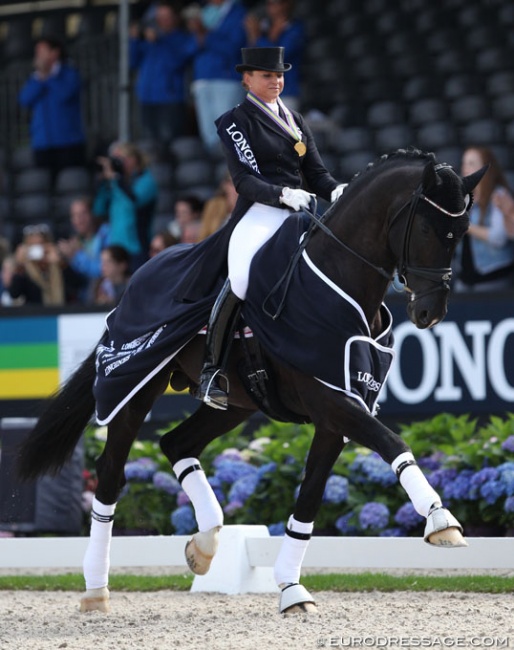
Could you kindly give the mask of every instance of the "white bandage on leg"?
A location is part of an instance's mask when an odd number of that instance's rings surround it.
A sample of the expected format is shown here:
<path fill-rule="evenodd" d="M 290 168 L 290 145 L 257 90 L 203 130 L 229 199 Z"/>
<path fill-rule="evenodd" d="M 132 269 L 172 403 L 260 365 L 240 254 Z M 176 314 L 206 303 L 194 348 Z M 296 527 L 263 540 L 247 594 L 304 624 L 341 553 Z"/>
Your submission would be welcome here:
<path fill-rule="evenodd" d="M 95 496 L 92 505 L 90 537 L 83 562 L 83 572 L 86 584 L 86 589 L 96 589 L 108 586 L 108 578 L 110 563 L 110 547 L 112 535 L 113 520 L 116 504 L 110 505 L 105 505 L 98 501 Z"/>
<path fill-rule="evenodd" d="M 298 522 L 292 515 L 287 523 L 287 529 L 292 534 L 296 534 L 307 537 L 304 539 L 300 539 L 293 537 L 286 532 L 278 555 L 274 567 L 274 574 L 275 580 L 278 586 L 291 583 L 299 583 L 301 568 L 305 553 L 308 546 L 313 528 L 313 522 L 309 523 Z"/>
<path fill-rule="evenodd" d="M 417 464 L 409 464 L 401 473 L 399 479 L 400 483 L 407 493 L 416 511 L 423 517 L 427 517 L 431 506 L 435 503 L 441 503 L 441 499 L 437 493 L 430 485 Z M 413 454 L 409 452 L 404 452 L 397 457 L 391 464 L 392 469 L 396 473 L 399 467 L 404 463 L 415 462 Z"/>
<path fill-rule="evenodd" d="M 179 461 L 173 465 L 173 470 L 181 484 L 182 488 L 190 499 L 194 509 L 199 531 L 204 532 L 208 531 L 215 527 L 223 526 L 223 511 L 212 488 L 209 483 L 205 474 L 201 467 L 199 460 L 195 458 L 186 458 Z"/>

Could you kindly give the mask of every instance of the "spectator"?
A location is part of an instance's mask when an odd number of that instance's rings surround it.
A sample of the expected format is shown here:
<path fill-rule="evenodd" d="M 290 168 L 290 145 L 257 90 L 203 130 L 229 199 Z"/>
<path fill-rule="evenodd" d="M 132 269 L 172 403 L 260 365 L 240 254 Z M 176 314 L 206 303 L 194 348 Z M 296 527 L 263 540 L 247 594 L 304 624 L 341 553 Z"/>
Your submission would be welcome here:
<path fill-rule="evenodd" d="M 57 246 L 53 241 L 53 237 L 50 229 L 45 223 L 31 226 L 26 226 L 23 231 L 23 241 L 16 249 L 14 254 L 16 265 L 10 284 L 7 288 L 12 299 L 34 304 L 42 304 L 46 306 L 61 306 L 75 301 L 78 293 L 82 287 L 82 278 L 67 265 L 62 262 Z"/>
<path fill-rule="evenodd" d="M 200 135 L 205 146 L 210 153 L 215 155 L 220 149 L 219 141 L 214 121 L 223 113 L 242 100 L 244 96 L 239 77 L 235 70 L 235 65 L 239 62 L 240 50 L 246 43 L 246 35 L 244 25 L 246 10 L 237 0 L 209 0 L 201 10 L 197 5 L 190 6 L 184 13 L 188 29 L 195 35 L 199 49 L 194 61 L 193 82 L 191 87 Z"/>
<path fill-rule="evenodd" d="M 493 198 L 492 198 L 494 205 L 500 209 L 504 217 L 504 222 L 505 228 L 510 239 L 514 239 L 514 199 L 511 193 L 504 187 L 499 187 L 493 194 Z"/>
<path fill-rule="evenodd" d="M 149 258 L 153 257 L 161 252 L 167 248 L 174 245 L 178 243 L 178 241 L 168 230 L 164 230 L 156 233 L 153 237 L 150 243 L 149 254 Z"/>
<path fill-rule="evenodd" d="M 22 297 L 15 299 L 11 296 L 10 289 L 14 275 L 16 271 L 16 260 L 14 255 L 8 255 L 2 259 L 0 282 L 0 306 L 5 307 L 17 306 L 24 303 Z"/>
<path fill-rule="evenodd" d="M 198 240 L 200 241 L 206 238 L 220 228 L 229 218 L 235 206 L 238 195 L 236 191 L 230 174 L 227 172 L 220 184 L 215 196 L 207 201 L 202 212 L 200 228 Z"/>
<path fill-rule="evenodd" d="M 36 166 L 50 169 L 54 179 L 61 169 L 68 166 L 82 166 L 86 163 L 85 144 L 85 136 L 82 123 L 81 110 L 81 80 L 78 71 L 66 62 L 63 46 L 59 40 L 53 37 L 46 36 L 39 39 L 35 44 L 34 71 L 19 93 L 19 104 L 31 110 L 31 143 Z"/>
<path fill-rule="evenodd" d="M 478 170 L 484 165 L 489 164 L 489 169 L 474 191 L 474 203 L 470 211 L 470 227 L 460 246 L 460 271 L 454 288 L 458 291 L 475 291 L 498 290 L 511 286 L 514 269 L 514 242 L 510 241 L 504 222 L 503 212 L 493 203 L 493 195 L 503 188 L 507 190 L 507 182 L 504 174 L 492 151 L 488 148 L 479 146 L 470 146 L 464 151 L 462 161 L 462 175 L 466 176 Z"/>
<path fill-rule="evenodd" d="M 198 241 L 201 222 L 201 217 L 204 204 L 199 198 L 193 195 L 188 195 L 178 198 L 175 204 L 174 218 L 169 227 L 169 232 L 182 243 L 194 243 Z"/>
<path fill-rule="evenodd" d="M 110 307 L 116 306 L 124 292 L 128 284 L 130 277 L 130 268 L 131 258 L 127 250 L 118 245 L 110 245 L 103 249 L 101 253 L 101 261 L 102 275 L 98 283 L 95 298 L 95 304 Z"/>
<path fill-rule="evenodd" d="M 93 204 L 93 212 L 96 216 L 107 220 L 110 228 L 109 243 L 125 247 L 131 256 L 131 268 L 132 272 L 147 260 L 152 224 L 155 214 L 158 189 L 156 181 L 148 167 L 143 153 L 133 144 L 114 143 L 110 148 L 108 156 L 96 159 L 101 167 L 101 182 Z"/>
<path fill-rule="evenodd" d="M 72 230 L 72 237 L 58 241 L 58 247 L 61 254 L 75 272 L 81 275 L 84 279 L 85 287 L 80 297 L 82 303 L 89 303 L 93 301 L 93 291 L 96 284 L 101 275 L 101 250 L 107 246 L 109 238 L 109 225 L 98 221 L 93 214 L 91 198 L 86 197 L 80 197 L 73 200 L 70 206 L 70 219 Z"/>
<path fill-rule="evenodd" d="M 197 49 L 196 38 L 179 28 L 180 17 L 175 7 L 163 0 L 155 4 L 155 26 L 147 25 L 140 33 L 140 27 L 136 24 L 131 26 L 130 51 L 130 67 L 139 70 L 136 86 L 136 92 L 139 103 L 141 122 L 145 136 L 167 148 L 171 140 L 184 133 L 186 118 L 186 103 L 185 78 L 187 66 L 192 61 Z"/>
<path fill-rule="evenodd" d="M 300 96 L 301 92 L 300 81 L 303 55 L 306 43 L 306 35 L 302 21 L 293 18 L 294 6 L 294 0 L 265 0 L 265 18 L 261 20 L 255 12 L 248 14 L 245 24 L 249 46 L 264 47 L 281 46 L 285 48 L 285 56 L 292 65 L 290 72 L 288 73 L 286 91 L 281 98 L 288 108 L 299 111 L 300 107 Z"/>

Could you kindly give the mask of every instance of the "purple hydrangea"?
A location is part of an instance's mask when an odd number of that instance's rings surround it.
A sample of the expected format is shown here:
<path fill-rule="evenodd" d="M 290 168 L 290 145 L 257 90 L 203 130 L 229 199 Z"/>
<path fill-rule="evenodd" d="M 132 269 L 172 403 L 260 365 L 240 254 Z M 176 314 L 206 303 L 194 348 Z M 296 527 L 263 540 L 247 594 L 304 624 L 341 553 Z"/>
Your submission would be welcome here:
<path fill-rule="evenodd" d="M 221 464 L 227 461 L 243 461 L 242 455 L 240 451 L 236 449 L 230 449 L 220 454 L 214 459 L 213 464 L 215 468 L 219 467 Z"/>
<path fill-rule="evenodd" d="M 377 502 L 369 502 L 363 506 L 359 514 L 359 523 L 362 529 L 366 530 L 369 529 L 384 529 L 388 525 L 390 514 L 388 507 L 384 504 Z"/>
<path fill-rule="evenodd" d="M 258 473 L 259 477 L 261 477 L 269 473 L 271 474 L 276 471 L 278 465 L 274 462 L 270 462 L 265 464 L 258 468 Z"/>
<path fill-rule="evenodd" d="M 223 503 L 226 499 L 223 491 L 221 482 L 218 477 L 214 476 L 207 478 L 208 482 L 213 490 L 216 497 L 219 503 Z"/>
<path fill-rule="evenodd" d="M 398 527 L 394 527 L 392 528 L 388 528 L 384 530 L 382 530 L 379 534 L 380 537 L 405 537 L 406 533 L 404 529 Z"/>
<path fill-rule="evenodd" d="M 284 536 L 286 527 L 285 522 L 279 522 L 272 524 L 268 525 L 268 530 L 270 535 L 273 536 Z"/>
<path fill-rule="evenodd" d="M 186 492 L 182 490 L 177 494 L 177 504 L 178 506 L 182 506 L 190 504 L 190 500 Z"/>
<path fill-rule="evenodd" d="M 140 481 L 142 482 L 151 481 L 157 469 L 157 464 L 152 460 L 148 458 L 141 458 L 127 463 L 125 464 L 125 476 L 128 481 Z"/>
<path fill-rule="evenodd" d="M 181 489 L 180 483 L 178 481 L 173 475 L 167 472 L 161 471 L 157 471 L 153 477 L 153 483 L 156 488 L 161 490 L 171 495 L 176 495 Z"/>
<path fill-rule="evenodd" d="M 326 482 L 323 498 L 324 501 L 329 503 L 338 504 L 345 502 L 348 497 L 348 481 L 346 478 L 339 475 L 331 475 Z"/>
<path fill-rule="evenodd" d="M 514 462 L 506 462 L 497 467 L 501 481 L 504 485 L 505 491 L 506 496 L 514 496 Z"/>
<path fill-rule="evenodd" d="M 505 500 L 504 507 L 504 511 L 507 513 L 514 513 L 514 496 L 510 496 Z"/>
<path fill-rule="evenodd" d="M 455 479 L 457 475 L 457 469 L 453 468 L 446 468 L 437 470 L 431 473 L 427 478 L 431 486 L 436 490 L 445 489 L 445 487 Z"/>
<path fill-rule="evenodd" d="M 195 531 L 196 527 L 196 521 L 193 508 L 187 504 L 179 507 L 172 512 L 170 518 L 173 526 L 177 535 L 182 535 L 189 534 Z"/>
<path fill-rule="evenodd" d="M 510 435 L 501 445 L 501 450 L 509 452 L 514 453 L 514 435 Z"/>
<path fill-rule="evenodd" d="M 249 474 L 257 474 L 257 468 L 243 461 L 237 461 L 227 460 L 220 462 L 216 470 L 215 475 L 221 482 L 231 484 L 235 482 L 239 479 Z"/>
<path fill-rule="evenodd" d="M 480 494 L 489 505 L 494 504 L 501 497 L 505 495 L 505 486 L 501 481 L 497 480 L 492 480 L 484 482 L 480 488 Z"/>
<path fill-rule="evenodd" d="M 446 499 L 467 500 L 474 498 L 474 493 L 472 483 L 473 480 L 476 475 L 471 469 L 466 469 L 459 472 L 453 481 L 448 481 L 443 488 L 443 494 Z"/>
<path fill-rule="evenodd" d="M 357 483 L 375 483 L 383 487 L 389 487 L 395 485 L 397 481 L 396 475 L 388 464 L 376 453 L 366 455 L 358 455 L 350 467 L 350 471 L 354 474 L 354 478 Z"/>
<path fill-rule="evenodd" d="M 243 507 L 243 503 L 241 501 L 237 501 L 233 500 L 235 501 L 231 501 L 225 505 L 223 509 L 224 513 L 228 516 L 230 516 L 239 510 Z"/>
<path fill-rule="evenodd" d="M 415 509 L 411 502 L 407 502 L 400 507 L 397 511 L 394 517 L 394 521 L 402 527 L 407 530 L 413 529 L 419 525 L 424 519 Z"/>
<path fill-rule="evenodd" d="M 349 521 L 354 517 L 354 513 L 351 512 L 346 514 L 339 517 L 335 522 L 335 526 L 343 536 L 344 535 L 348 536 L 355 535 L 358 531 L 357 527 Z"/>
<path fill-rule="evenodd" d="M 259 482 L 260 478 L 258 473 L 251 473 L 243 476 L 233 483 L 230 489 L 228 496 L 229 502 L 238 501 L 244 504 L 247 499 L 253 494 Z"/>
<path fill-rule="evenodd" d="M 418 466 L 431 472 L 433 472 L 440 469 L 441 465 L 441 459 L 435 453 L 431 456 L 418 459 Z"/>

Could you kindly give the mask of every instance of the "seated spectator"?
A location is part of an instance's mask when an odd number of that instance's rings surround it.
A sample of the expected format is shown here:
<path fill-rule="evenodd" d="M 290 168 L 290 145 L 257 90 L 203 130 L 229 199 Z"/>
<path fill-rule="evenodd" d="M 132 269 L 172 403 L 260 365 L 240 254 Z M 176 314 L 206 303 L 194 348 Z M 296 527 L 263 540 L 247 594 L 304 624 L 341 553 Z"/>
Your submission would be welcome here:
<path fill-rule="evenodd" d="M 505 228 L 510 239 L 514 239 L 514 196 L 504 187 L 500 187 L 494 191 L 492 198 L 493 204 L 500 209 L 503 215 Z"/>
<path fill-rule="evenodd" d="M 14 254 L 16 265 L 10 284 L 7 288 L 12 299 L 21 301 L 25 304 L 41 304 L 47 306 L 59 306 L 76 301 L 78 292 L 83 288 L 83 279 L 67 265 L 63 263 L 57 246 L 54 242 L 50 228 L 45 224 L 24 227 L 23 233 L 23 241 L 16 249 Z"/>
<path fill-rule="evenodd" d="M 149 254 L 149 258 L 153 257 L 161 252 L 167 248 L 174 245 L 178 243 L 178 239 L 176 239 L 168 230 L 164 230 L 156 233 L 153 237 L 150 243 Z"/>
<path fill-rule="evenodd" d="M 49 36 L 45 36 L 36 41 L 33 65 L 35 70 L 19 92 L 19 104 L 31 110 L 31 142 L 36 166 L 50 168 L 54 180 L 60 170 L 68 166 L 83 166 L 86 162 L 85 135 L 82 122 L 81 109 L 81 79 L 76 69 L 67 63 L 63 45 L 59 39 Z"/>
<path fill-rule="evenodd" d="M 489 169 L 473 192 L 474 196 L 474 203 L 470 211 L 470 227 L 459 248 L 457 259 L 460 264 L 455 285 L 456 291 L 477 291 L 500 290 L 512 286 L 514 270 L 514 242 L 510 241 L 502 211 L 494 204 L 493 195 L 501 188 L 508 190 L 506 178 L 494 154 L 489 148 L 478 146 L 470 146 L 463 153 L 461 174 L 465 177 L 489 163 Z"/>
<path fill-rule="evenodd" d="M 182 243 L 196 243 L 198 240 L 200 228 L 202 211 L 205 204 L 199 198 L 193 195 L 187 195 L 177 199 L 174 209 L 174 217 L 168 228 L 171 234 L 175 237 Z"/>
<path fill-rule="evenodd" d="M 95 296 L 95 304 L 110 307 L 116 306 L 124 292 L 128 284 L 130 277 L 130 265 L 131 259 L 129 254 L 123 247 L 116 245 L 110 245 L 103 249 L 101 253 L 101 261 L 102 275 L 98 283 Z"/>
<path fill-rule="evenodd" d="M 98 217 L 108 221 L 110 228 L 109 243 L 124 247 L 131 256 L 131 273 L 148 259 L 148 252 L 152 226 L 157 202 L 158 187 L 155 179 L 148 167 L 143 153 L 133 144 L 114 143 L 110 148 L 108 156 L 96 159 L 101 167 L 101 182 L 93 203 L 93 213 Z"/>
<path fill-rule="evenodd" d="M 306 45 L 306 34 L 302 21 L 293 17 L 294 7 L 294 0 L 266 0 L 265 5 L 266 16 L 262 20 L 254 11 L 246 17 L 245 25 L 249 47 L 270 47 L 281 46 L 285 48 L 285 57 L 292 65 L 292 69 L 288 73 L 286 86 L 281 98 L 288 108 L 299 111 L 300 107 L 301 81 L 302 60 Z"/>
<path fill-rule="evenodd" d="M 244 25 L 246 9 L 238 0 L 208 0 L 201 9 L 197 4 L 187 7 L 184 12 L 187 28 L 195 36 L 199 50 L 194 59 L 193 78 L 191 88 L 200 136 L 208 152 L 215 155 L 221 150 L 215 123 L 216 119 L 243 99 L 244 93 L 240 81 L 240 77 L 234 68 L 239 62 L 241 49 L 246 43 L 246 35 Z"/>
<path fill-rule="evenodd" d="M 81 302 L 90 303 L 93 299 L 93 291 L 97 281 L 101 276 L 101 251 L 108 245 L 109 235 L 109 225 L 98 221 L 92 213 L 92 201 L 86 197 L 74 199 L 70 206 L 70 221 L 72 229 L 72 236 L 68 239 L 58 240 L 58 247 L 61 254 L 75 272 L 84 277 L 85 288 L 81 295 Z"/>
<path fill-rule="evenodd" d="M 215 196 L 206 202 L 202 214 L 198 240 L 201 241 L 219 229 L 229 218 L 236 204 L 238 194 L 235 189 L 231 176 L 228 172 L 221 182 Z"/>
<path fill-rule="evenodd" d="M 8 255 L 3 258 L 1 267 L 0 286 L 0 306 L 5 307 L 17 306 L 23 304 L 23 296 L 15 299 L 11 296 L 10 289 L 16 270 L 16 260 L 14 255 Z"/>

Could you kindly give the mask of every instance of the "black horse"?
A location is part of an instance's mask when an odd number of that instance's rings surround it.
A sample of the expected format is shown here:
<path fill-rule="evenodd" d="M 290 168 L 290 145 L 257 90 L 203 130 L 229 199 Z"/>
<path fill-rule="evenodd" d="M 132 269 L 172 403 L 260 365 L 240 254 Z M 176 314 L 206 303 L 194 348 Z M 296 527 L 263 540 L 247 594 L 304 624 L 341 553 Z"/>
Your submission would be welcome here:
<path fill-rule="evenodd" d="M 426 517 L 425 542 L 445 546 L 465 546 L 460 524 L 445 508 L 422 474 L 404 440 L 373 417 L 375 399 L 388 371 L 391 321 L 383 300 L 396 269 L 405 286 L 410 320 L 419 328 L 432 327 L 446 315 L 451 276 L 451 262 L 456 246 L 468 228 L 472 191 L 486 170 L 461 178 L 449 165 L 437 163 L 433 155 L 414 150 L 400 150 L 384 157 L 353 178 L 338 203 L 303 233 L 303 237 L 280 257 L 286 261 L 274 290 L 266 284 L 264 268 L 271 266 L 265 257 L 253 262 L 249 296 L 242 313 L 259 340 L 264 367 L 273 375 L 276 400 L 285 419 L 314 423 L 315 430 L 299 495 L 274 570 L 281 593 L 280 611 L 289 611 L 314 601 L 299 583 L 300 568 L 329 473 L 347 441 L 352 441 L 376 452 L 391 465 L 418 512 Z M 115 505 L 125 481 L 124 464 L 146 414 L 171 381 L 175 387 L 196 389 L 200 373 L 205 339 L 196 333 L 205 322 L 213 299 L 205 301 L 182 347 L 163 350 L 142 382 L 136 377 L 109 418 L 106 446 L 97 461 L 98 486 L 93 505 L 91 535 L 84 563 L 86 590 L 81 609 L 108 609 L 109 546 Z M 148 271 L 136 274 L 117 311 L 125 316 L 113 322 L 98 347 L 52 399 L 20 451 L 20 475 L 29 478 L 58 470 L 70 455 L 92 415 L 101 392 L 109 391 L 109 383 L 97 381 L 123 372 L 127 351 L 143 351 L 137 358 L 142 359 L 163 328 L 151 334 L 131 326 L 141 318 L 138 296 L 151 293 Z M 219 411 L 202 404 L 194 414 L 161 438 L 161 447 L 194 505 L 199 530 L 185 548 L 190 568 L 199 575 L 207 571 L 217 546 L 223 515 L 197 459 L 210 441 L 240 424 L 259 408 L 237 370 L 247 355 L 244 342 L 235 339 L 226 369 L 230 383 L 229 410 Z M 329 319 L 337 319 L 336 336 L 339 331 L 339 312 L 347 302 L 360 324 L 358 339 L 365 346 L 349 350 L 348 371 L 337 384 L 338 367 L 323 376 L 325 335 L 302 330 L 302 321 L 309 321 L 308 328 L 329 309 Z M 314 303 L 297 319 L 293 310 L 302 306 L 301 294 L 313 281 Z M 296 233 L 299 220 L 291 217 L 268 246 L 280 249 L 287 228 Z M 128 327 L 135 340 L 115 351 L 116 327 Z M 168 253 L 170 263 L 177 257 L 186 265 L 189 253 L 179 248 Z M 303 350 L 287 352 L 283 337 L 303 343 Z M 170 319 L 165 328 L 172 332 L 177 323 Z M 185 304 L 186 312 L 197 310 L 197 304 Z M 338 350 L 328 356 L 340 358 Z"/>

